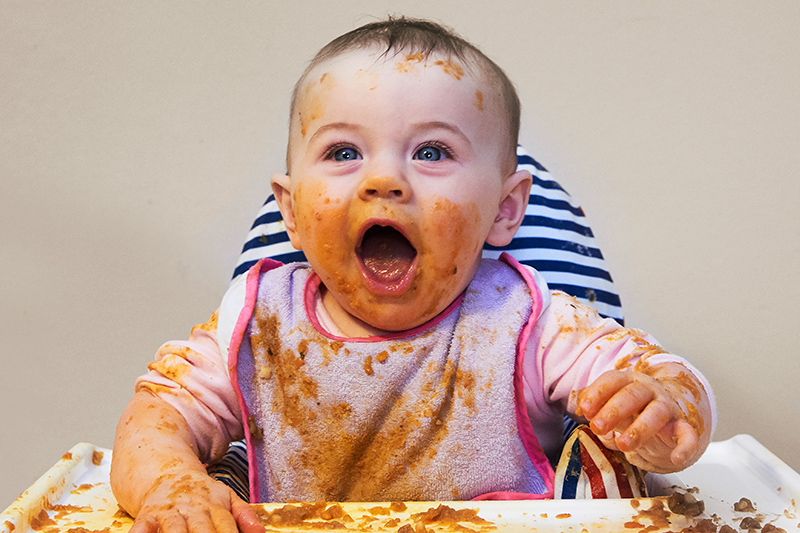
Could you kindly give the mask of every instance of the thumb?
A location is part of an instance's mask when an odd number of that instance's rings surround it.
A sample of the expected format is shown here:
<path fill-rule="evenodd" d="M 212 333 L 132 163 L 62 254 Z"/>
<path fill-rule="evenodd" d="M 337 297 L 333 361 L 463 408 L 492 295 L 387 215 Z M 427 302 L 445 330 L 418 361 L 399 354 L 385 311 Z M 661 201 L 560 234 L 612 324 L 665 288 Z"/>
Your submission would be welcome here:
<path fill-rule="evenodd" d="M 265 529 L 258 517 L 255 508 L 249 504 L 245 502 L 231 491 L 231 512 L 239 528 L 242 533 L 264 533 Z"/>

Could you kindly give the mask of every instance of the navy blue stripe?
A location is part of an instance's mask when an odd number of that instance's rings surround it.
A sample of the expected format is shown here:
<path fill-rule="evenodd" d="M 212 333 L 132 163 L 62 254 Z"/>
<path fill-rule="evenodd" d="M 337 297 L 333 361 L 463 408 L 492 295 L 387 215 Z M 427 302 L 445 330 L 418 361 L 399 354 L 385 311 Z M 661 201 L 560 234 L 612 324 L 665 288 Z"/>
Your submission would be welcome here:
<path fill-rule="evenodd" d="M 522 227 L 547 227 L 562 230 L 571 231 L 587 237 L 594 238 L 593 234 L 590 228 L 577 223 L 571 220 L 556 219 L 537 215 L 525 215 L 522 225 Z"/>
<path fill-rule="evenodd" d="M 563 480 L 562 487 L 561 499 L 575 499 L 577 491 L 577 487 L 580 476 L 582 470 L 582 466 L 580 458 L 580 444 L 577 437 L 573 442 Z"/>
<path fill-rule="evenodd" d="M 532 173 L 532 190 L 534 192 L 536 187 L 544 189 L 553 190 L 558 190 L 568 195 L 570 194 L 560 185 L 556 181 L 544 179 Z"/>
<path fill-rule="evenodd" d="M 272 223 L 282 220 L 281 214 L 278 210 L 273 212 L 269 212 L 261 215 L 256 218 L 251 227 L 253 229 L 263 224 Z"/>
<path fill-rule="evenodd" d="M 593 257 L 599 259 L 604 259 L 599 249 L 585 246 L 574 242 L 548 238 L 536 237 L 515 237 L 512 242 L 503 247 L 496 247 L 486 244 L 484 249 L 495 250 L 513 250 L 543 248 L 545 249 L 562 250 L 574 253 L 588 257 Z"/>
<path fill-rule="evenodd" d="M 289 241 L 288 234 L 284 231 L 272 234 L 264 234 L 258 237 L 255 237 L 245 243 L 242 249 L 242 252 L 265 246 Z"/>
<path fill-rule="evenodd" d="M 532 157 L 528 155 L 517 155 L 518 165 L 525 164 L 534 166 L 537 170 L 547 172 L 546 168 L 537 161 Z"/>
<path fill-rule="evenodd" d="M 568 211 L 572 213 L 574 216 L 584 218 L 585 216 L 581 208 L 571 205 L 568 201 L 551 199 L 537 195 L 531 194 L 529 204 L 532 205 L 539 205 L 558 210 Z"/>
<path fill-rule="evenodd" d="M 559 290 L 577 298 L 587 299 L 592 300 L 586 296 L 590 290 L 594 296 L 594 300 L 610 305 L 610 306 L 621 307 L 621 301 L 618 295 L 610 292 L 598 289 L 590 288 L 574 285 L 567 284 L 549 283 L 548 281 L 548 287 L 552 290 Z"/>
<path fill-rule="evenodd" d="M 270 258 L 283 263 L 298 262 L 306 261 L 305 255 L 300 250 L 271 256 Z M 236 267 L 233 276 L 234 278 L 250 269 L 258 260 L 253 260 L 245 261 Z"/>
<path fill-rule="evenodd" d="M 593 278 L 603 279 L 612 283 L 613 281 L 609 273 L 605 270 L 600 268 L 588 266 L 566 261 L 550 260 L 526 260 L 520 262 L 532 267 L 541 273 L 552 272 L 561 272 L 585 276 Z M 543 276 L 547 279 L 546 275 Z"/>

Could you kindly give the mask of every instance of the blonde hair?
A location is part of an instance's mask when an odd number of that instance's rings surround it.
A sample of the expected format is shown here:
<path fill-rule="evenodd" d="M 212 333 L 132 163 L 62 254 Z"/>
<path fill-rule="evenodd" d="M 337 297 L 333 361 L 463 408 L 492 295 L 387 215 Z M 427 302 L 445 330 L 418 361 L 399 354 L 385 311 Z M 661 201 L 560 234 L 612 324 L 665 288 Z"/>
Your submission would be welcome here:
<path fill-rule="evenodd" d="M 447 60 L 457 59 L 464 63 L 467 70 L 476 70 L 491 83 L 499 88 L 507 115 L 508 131 L 508 160 L 513 161 L 512 170 L 516 167 L 516 149 L 519 134 L 521 107 L 515 87 L 503 70 L 476 47 L 444 26 L 427 20 L 402 17 L 390 17 L 385 20 L 366 24 L 338 37 L 323 47 L 313 58 L 295 85 L 292 97 L 290 111 L 290 120 L 294 115 L 300 91 L 311 71 L 324 62 L 350 51 L 376 48 L 384 48 L 380 57 L 389 57 L 404 53 L 421 53 L 423 61 L 435 53 Z M 289 168 L 289 152 L 287 148 L 287 171 Z"/>

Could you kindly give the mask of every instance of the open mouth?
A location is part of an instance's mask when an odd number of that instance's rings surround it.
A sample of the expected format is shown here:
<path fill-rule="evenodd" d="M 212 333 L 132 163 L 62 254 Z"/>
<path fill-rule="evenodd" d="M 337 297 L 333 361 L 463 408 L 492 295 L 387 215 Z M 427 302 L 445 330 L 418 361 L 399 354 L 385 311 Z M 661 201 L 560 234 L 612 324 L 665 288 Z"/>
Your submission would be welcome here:
<path fill-rule="evenodd" d="M 362 272 L 378 292 L 393 293 L 403 291 L 410 282 L 416 265 L 417 250 L 401 232 L 391 226 L 373 225 L 363 234 L 360 244 L 355 248 L 362 267 Z"/>

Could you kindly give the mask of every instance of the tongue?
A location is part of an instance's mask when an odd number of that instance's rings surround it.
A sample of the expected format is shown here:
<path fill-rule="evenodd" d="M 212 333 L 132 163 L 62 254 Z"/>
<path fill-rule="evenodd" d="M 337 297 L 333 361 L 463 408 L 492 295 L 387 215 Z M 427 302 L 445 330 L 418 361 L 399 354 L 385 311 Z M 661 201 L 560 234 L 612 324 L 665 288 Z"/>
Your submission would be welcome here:
<path fill-rule="evenodd" d="M 416 250 L 402 234 L 393 228 L 380 226 L 374 226 L 365 233 L 360 248 L 360 256 L 367 271 L 379 281 L 387 283 L 396 281 L 403 277 L 410 268 L 416 255 Z"/>

